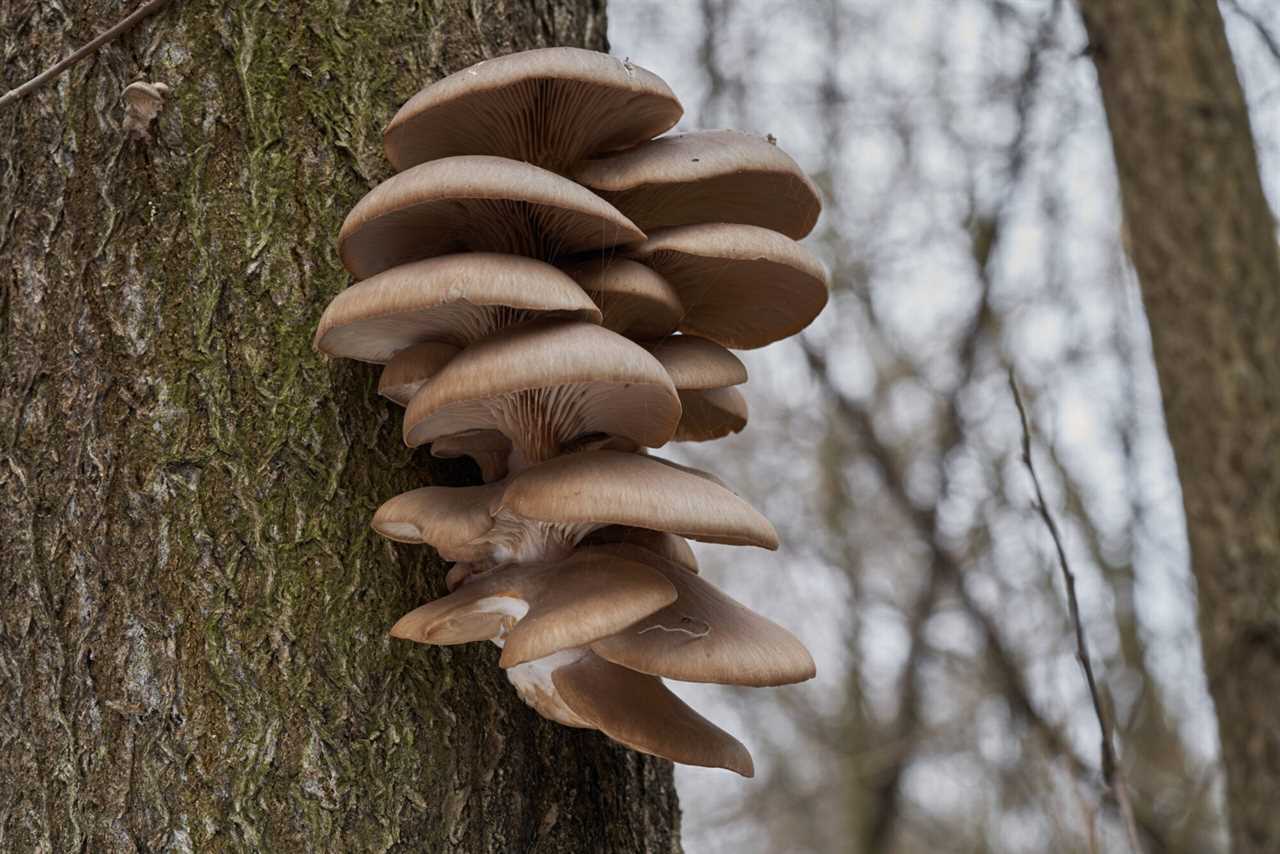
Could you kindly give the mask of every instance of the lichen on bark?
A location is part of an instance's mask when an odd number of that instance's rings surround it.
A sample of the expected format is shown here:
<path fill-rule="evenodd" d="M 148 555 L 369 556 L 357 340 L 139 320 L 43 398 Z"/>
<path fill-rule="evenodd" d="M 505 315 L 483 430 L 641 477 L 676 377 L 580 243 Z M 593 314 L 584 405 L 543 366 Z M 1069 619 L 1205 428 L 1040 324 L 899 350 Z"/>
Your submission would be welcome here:
<path fill-rule="evenodd" d="M 337 258 L 334 239 L 346 210 L 391 170 L 381 154 L 380 129 L 398 105 L 426 81 L 487 56 L 547 44 L 605 45 L 600 1 L 280 2 L 177 3 L 0 117 L 0 620 L 0 849 L 16 851 L 678 851 L 678 813 L 668 764 L 542 721 L 520 704 L 496 666 L 496 648 L 437 649 L 390 642 L 385 630 L 403 613 L 443 590 L 443 564 L 426 548 L 394 546 L 371 534 L 368 520 L 382 499 L 424 483 L 463 483 L 476 472 L 403 448 L 398 410 L 376 396 L 373 368 L 323 360 L 309 344 L 324 303 L 349 282 Z M 66 16 L 32 0 L 0 5 L 5 88 L 18 84 L 125 14 L 127 3 L 95 1 Z M 120 92 L 142 77 L 172 87 L 147 144 L 126 138 Z"/>

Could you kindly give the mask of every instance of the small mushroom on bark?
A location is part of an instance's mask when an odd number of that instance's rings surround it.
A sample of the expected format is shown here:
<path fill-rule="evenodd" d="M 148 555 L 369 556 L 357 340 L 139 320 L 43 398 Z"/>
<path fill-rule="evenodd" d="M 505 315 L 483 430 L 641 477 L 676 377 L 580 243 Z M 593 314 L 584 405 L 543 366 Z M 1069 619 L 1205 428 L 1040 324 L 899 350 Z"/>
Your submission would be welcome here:
<path fill-rule="evenodd" d="M 150 126 L 164 106 L 164 97 L 171 90 L 165 83 L 151 83 L 139 81 L 128 85 L 121 95 L 126 105 L 123 129 L 132 137 L 145 141 L 150 140 Z"/>
<path fill-rule="evenodd" d="M 754 348 L 794 333 L 812 321 L 827 300 L 826 271 L 794 240 L 811 230 L 820 210 L 817 192 L 791 159 L 761 138 L 721 130 L 649 140 L 674 126 L 682 111 L 664 82 L 635 65 L 583 50 L 552 48 L 486 61 L 426 87 L 399 111 L 384 134 L 388 156 L 401 172 L 370 191 L 349 213 L 338 240 L 342 262 L 359 282 L 334 298 L 321 319 L 314 343 L 322 353 L 384 365 L 378 392 L 404 406 L 403 437 L 410 446 L 430 444 L 433 456 L 474 458 L 484 484 L 458 487 L 424 486 L 384 501 L 371 522 L 377 532 L 394 541 L 429 544 L 454 564 L 444 577 L 449 594 L 409 612 L 392 629 L 392 636 L 432 644 L 491 641 L 504 649 L 499 662 L 520 698 L 544 717 L 569 726 L 592 728 L 634 749 L 680 762 L 754 773 L 747 748 L 667 691 L 661 677 L 744 685 L 779 685 L 812 677 L 813 659 L 792 634 L 719 592 L 701 577 L 687 539 L 777 549 L 774 526 L 715 476 L 646 454 L 670 440 L 707 440 L 738 431 L 746 424 L 745 367 L 727 348 Z"/>

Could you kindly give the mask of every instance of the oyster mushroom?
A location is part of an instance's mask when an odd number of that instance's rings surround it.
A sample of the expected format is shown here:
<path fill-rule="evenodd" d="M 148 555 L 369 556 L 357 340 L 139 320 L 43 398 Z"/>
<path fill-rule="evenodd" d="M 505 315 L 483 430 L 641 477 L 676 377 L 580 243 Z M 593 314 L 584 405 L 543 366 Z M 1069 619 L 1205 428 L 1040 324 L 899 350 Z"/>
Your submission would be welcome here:
<path fill-rule="evenodd" d="M 457 156 L 426 162 L 391 177 L 366 194 L 346 217 L 339 235 L 339 252 L 345 266 L 356 278 L 366 278 L 398 265 L 440 255 L 471 251 L 499 252 L 547 260 L 576 253 L 595 252 L 644 239 L 644 233 L 604 200 L 570 180 L 527 163 L 491 156 Z"/>
<path fill-rule="evenodd" d="M 510 326 L 541 317 L 576 319 L 599 323 L 601 312 L 569 276 L 549 264 L 526 257 L 479 252 L 441 256 L 393 267 L 346 288 L 332 300 L 321 317 L 314 339 L 314 348 L 329 355 L 383 364 L 401 351 L 428 340 L 460 347 Z"/>
<path fill-rule="evenodd" d="M 818 259 L 798 243 L 775 231 L 750 225 L 711 223 L 656 230 L 642 243 L 628 250 L 626 255 L 651 267 L 673 286 L 686 310 L 679 329 L 688 334 L 698 335 L 734 349 L 754 349 L 798 333 L 812 321 L 827 303 L 827 272 Z"/>
<path fill-rule="evenodd" d="M 358 282 L 335 298 L 322 316 L 314 343 L 322 353 L 384 365 L 378 392 L 405 406 L 403 438 L 441 457 L 469 456 L 478 463 L 484 484 L 460 487 L 425 486 L 389 499 L 374 514 L 373 529 L 392 540 L 433 545 L 452 565 L 444 579 L 450 594 L 413 610 L 393 626 L 392 636 L 436 645 L 488 640 L 503 648 L 500 663 L 520 697 L 543 716 L 566 725 L 596 729 L 626 746 L 679 762 L 754 773 L 747 748 L 672 695 L 661 678 L 774 686 L 812 677 L 813 661 L 794 635 L 722 594 L 700 577 L 687 539 L 776 549 L 773 526 L 715 476 L 646 454 L 672 439 L 707 440 L 738 431 L 746 424 L 745 367 L 727 348 L 754 348 L 794 333 L 810 322 L 827 300 L 826 272 L 794 239 L 810 231 L 821 209 L 817 193 L 792 160 L 766 140 L 732 132 L 708 132 L 653 139 L 678 121 L 681 107 L 661 79 L 633 65 L 584 50 L 553 48 L 487 61 L 427 87 L 402 108 L 385 132 L 387 154 L 401 172 L 370 191 L 349 213 L 339 237 L 339 256 Z"/>
<path fill-rule="evenodd" d="M 612 155 L 584 161 L 573 171 L 573 178 L 603 197 L 644 230 L 708 222 L 749 224 L 776 231 L 797 240 L 811 232 L 822 209 L 818 190 L 789 155 L 763 137 L 732 130 L 713 130 L 670 135 Z"/>
<path fill-rule="evenodd" d="M 745 400 L 735 386 L 747 382 L 747 370 L 738 358 L 722 346 L 694 335 L 678 335 L 645 344 L 646 348 L 653 354 L 668 372 L 677 390 L 682 406 L 681 420 L 673 437 L 673 441 L 707 441 L 741 431 L 747 423 L 747 408 Z"/>
<path fill-rule="evenodd" d="M 524 325 L 483 340 L 462 351 L 421 388 L 407 406 L 403 432 L 407 445 L 417 446 L 451 434 L 480 429 L 495 429 L 508 437 L 525 465 L 547 460 L 579 436 L 598 434 L 623 437 L 648 448 L 660 446 L 673 436 L 681 414 L 678 396 L 663 366 L 642 347 L 599 326 L 581 322 L 557 322 Z"/>
<path fill-rule="evenodd" d="M 552 560 L 564 557 L 589 533 L 608 526 L 624 526 L 674 534 L 701 541 L 776 549 L 779 541 L 771 524 L 741 498 L 711 476 L 655 457 L 609 450 L 596 450 L 558 457 L 492 484 L 469 487 L 423 487 L 391 498 L 377 510 L 372 525 L 377 532 L 396 541 L 430 543 L 447 560 L 503 563 Z"/>
<path fill-rule="evenodd" d="M 597 52 L 567 47 L 555 47 L 522 52 L 484 61 L 428 85 L 402 106 L 383 133 L 387 157 L 398 171 L 431 160 L 456 155 L 494 155 L 525 161 L 558 172 L 590 154 L 626 148 L 665 132 L 678 122 L 684 110 L 665 82 L 656 75 L 636 65 Z"/>
<path fill-rule="evenodd" d="M 565 270 L 590 297 L 603 313 L 601 322 L 604 327 L 634 340 L 644 340 L 664 337 L 676 331 L 685 312 L 676 291 L 655 271 L 638 262 L 616 257 L 601 257 L 565 266 Z"/>

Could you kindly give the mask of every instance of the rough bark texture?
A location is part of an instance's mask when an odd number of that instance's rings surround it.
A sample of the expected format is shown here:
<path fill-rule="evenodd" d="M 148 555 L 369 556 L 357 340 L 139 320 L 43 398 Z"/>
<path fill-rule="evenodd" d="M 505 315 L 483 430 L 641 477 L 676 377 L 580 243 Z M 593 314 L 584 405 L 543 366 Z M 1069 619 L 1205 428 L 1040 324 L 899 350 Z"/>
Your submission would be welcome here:
<path fill-rule="evenodd" d="M 519 703 L 487 645 L 442 650 L 389 641 L 385 631 L 397 617 L 443 589 L 441 563 L 425 548 L 394 547 L 369 532 L 369 517 L 382 499 L 425 482 L 460 483 L 475 472 L 407 451 L 399 439 L 399 411 L 376 397 L 374 369 L 317 357 L 309 343 L 326 300 L 348 283 L 334 251 L 338 226 L 353 202 L 390 171 L 380 149 L 380 128 L 423 82 L 487 56 L 554 42 L 604 48 L 603 0 L 293 1 L 222 3 L 177 0 L 166 10 L 37 94 L 0 113 L 0 822 L 0 851 L 269 851 L 678 852 L 678 812 L 669 765 L 609 745 L 602 736 L 547 724 Z M 0 0 L 3 88 L 17 85 L 128 12 L 134 2 Z M 140 76 L 173 87 L 148 145 L 124 138 L 120 91 Z"/>
<path fill-rule="evenodd" d="M 1132 252 L 1152 330 L 1168 428 L 1178 464 L 1201 611 L 1201 628 L 1210 687 L 1218 713 L 1234 851 L 1240 854 L 1280 851 L 1280 586 L 1280 263 L 1273 217 L 1264 196 L 1246 107 L 1216 3 L 1211 0 L 1081 0 L 1111 131 Z"/>

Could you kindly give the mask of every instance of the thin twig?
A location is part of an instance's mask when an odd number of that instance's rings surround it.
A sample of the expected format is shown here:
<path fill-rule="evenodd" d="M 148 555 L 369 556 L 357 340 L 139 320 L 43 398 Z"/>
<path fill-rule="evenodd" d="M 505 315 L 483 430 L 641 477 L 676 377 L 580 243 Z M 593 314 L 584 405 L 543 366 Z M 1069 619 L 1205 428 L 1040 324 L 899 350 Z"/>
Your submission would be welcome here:
<path fill-rule="evenodd" d="M 0 96 L 0 109 L 34 91 L 57 77 L 66 70 L 108 42 L 129 31 L 140 22 L 166 5 L 171 0 L 149 0 L 128 16 L 65 58 L 21 85 Z"/>
<path fill-rule="evenodd" d="M 1114 793 L 1124 821 L 1131 849 L 1138 854 L 1142 852 L 1132 809 L 1114 748 L 1114 727 L 1098 686 L 1081 618 L 1076 588 L 1075 576 L 1069 565 L 1059 528 L 1048 507 L 1038 475 L 1033 462 L 1030 423 L 1012 368 L 1009 368 L 1008 381 L 1020 419 L 1022 434 L 1022 461 L 1028 472 L 1034 488 L 1036 508 L 1048 529 L 1056 550 L 1059 565 L 1066 589 L 1069 613 L 1076 640 L 1076 657 L 1082 667 L 1100 730 L 1101 752 L 1101 768 L 1104 781 Z"/>
<path fill-rule="evenodd" d="M 1031 690 L 1014 653 L 1004 641 L 993 617 L 985 612 L 963 583 L 963 568 L 944 547 L 937 535 L 936 505 L 918 505 L 907 492 L 905 473 L 892 451 L 879 436 L 866 408 L 848 397 L 835 385 L 825 356 L 801 336 L 800 344 L 812 374 L 821 385 L 837 416 L 844 420 L 867 446 L 868 458 L 879 467 L 890 497 L 930 550 L 932 559 L 951 579 L 961 605 L 982 631 L 989 652 L 1007 690 L 1007 698 L 1015 714 L 1026 721 L 1041 737 L 1051 753 L 1064 759 L 1072 773 L 1083 779 L 1096 780 L 1095 769 L 1081 757 L 1058 727 L 1043 714 L 1032 700 Z M 1157 851 L 1173 851 L 1173 846 L 1165 839 L 1165 831 L 1146 815 L 1137 821 L 1151 847 Z M 1101 794 L 1107 804 L 1121 810 L 1115 791 L 1108 786 Z"/>

